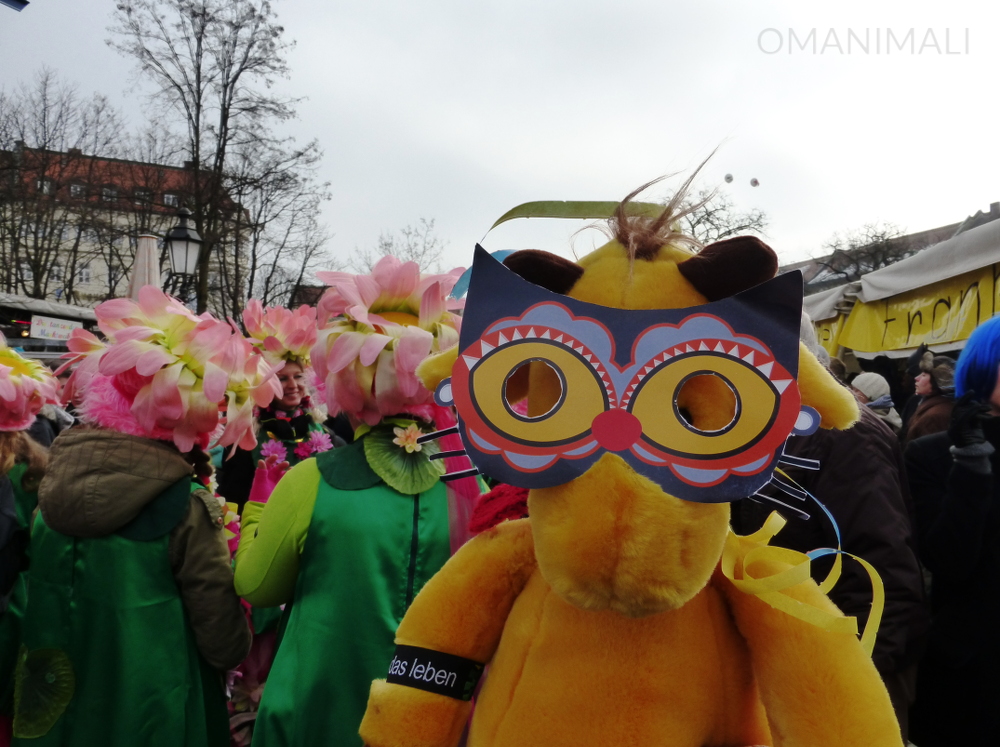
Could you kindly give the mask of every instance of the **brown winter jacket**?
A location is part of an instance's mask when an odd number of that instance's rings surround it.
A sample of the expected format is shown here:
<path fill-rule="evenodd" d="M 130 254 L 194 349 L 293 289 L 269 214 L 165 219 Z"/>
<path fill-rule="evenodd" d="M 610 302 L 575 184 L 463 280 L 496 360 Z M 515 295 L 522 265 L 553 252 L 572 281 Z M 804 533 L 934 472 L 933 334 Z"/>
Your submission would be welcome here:
<path fill-rule="evenodd" d="M 906 425 L 903 443 L 904 447 L 915 439 L 935 433 L 946 431 L 950 425 L 951 415 L 955 400 L 951 397 L 936 393 L 924 398 Z"/>
<path fill-rule="evenodd" d="M 72 537 L 89 538 L 109 535 L 132 521 L 148 503 L 194 470 L 184 457 L 169 443 L 83 426 L 64 431 L 54 442 L 49 453 L 49 468 L 38 490 L 39 510 L 49 528 Z M 193 631 L 199 652 L 210 665 L 220 670 L 232 669 L 244 659 L 250 647 L 251 633 L 234 589 L 229 552 L 224 536 L 222 511 L 216 499 L 202 489 L 192 494 L 186 515 L 170 533 L 168 548 L 170 564 Z"/>

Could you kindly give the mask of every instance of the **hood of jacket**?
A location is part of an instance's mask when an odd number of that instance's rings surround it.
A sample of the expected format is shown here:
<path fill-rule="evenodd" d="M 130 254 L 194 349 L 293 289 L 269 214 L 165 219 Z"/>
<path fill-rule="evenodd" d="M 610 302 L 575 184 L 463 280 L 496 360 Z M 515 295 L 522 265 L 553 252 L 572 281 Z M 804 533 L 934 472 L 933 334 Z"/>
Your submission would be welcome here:
<path fill-rule="evenodd" d="M 91 427 L 74 427 L 60 434 L 50 449 L 49 466 L 38 490 L 38 505 L 46 524 L 57 532 L 76 537 L 99 537 L 113 533 L 133 520 L 146 505 L 178 480 L 194 473 L 191 465 L 172 445 L 164 442 Z"/>

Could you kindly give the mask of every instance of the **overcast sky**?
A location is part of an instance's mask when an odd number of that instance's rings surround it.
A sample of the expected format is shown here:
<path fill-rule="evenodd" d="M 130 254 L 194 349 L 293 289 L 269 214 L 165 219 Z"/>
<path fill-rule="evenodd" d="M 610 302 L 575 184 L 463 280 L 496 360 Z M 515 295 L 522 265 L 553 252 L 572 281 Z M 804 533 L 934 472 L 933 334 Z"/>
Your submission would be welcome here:
<path fill-rule="evenodd" d="M 472 248 L 498 216 L 521 202 L 546 199 L 613 200 L 660 174 L 688 171 L 720 145 L 700 184 L 725 187 L 740 209 L 760 208 L 769 215 L 768 240 L 785 263 L 819 254 L 832 233 L 886 220 L 913 231 L 954 223 L 1000 199 L 997 84 L 1000 8 L 994 3 L 954 0 L 944 3 L 872 2 L 805 3 L 800 0 L 703 0 L 697 3 L 636 0 L 533 0 L 274 0 L 281 22 L 297 45 L 289 58 L 293 74 L 281 92 L 306 97 L 290 132 L 303 141 L 318 137 L 325 151 L 321 177 L 331 182 L 333 199 L 323 210 L 336 257 L 374 244 L 379 234 L 433 218 L 452 265 L 469 264 Z M 140 124 L 142 96 L 130 88 L 132 66 L 104 44 L 113 0 L 34 0 L 21 14 L 0 6 L 0 87 L 16 86 L 46 63 L 85 92 L 103 92 Z M 486 236 L 487 249 L 536 247 L 571 255 L 571 235 L 581 225 L 534 219 L 506 224 Z M 575 238 L 577 253 L 586 253 L 597 241 L 586 233 Z"/>

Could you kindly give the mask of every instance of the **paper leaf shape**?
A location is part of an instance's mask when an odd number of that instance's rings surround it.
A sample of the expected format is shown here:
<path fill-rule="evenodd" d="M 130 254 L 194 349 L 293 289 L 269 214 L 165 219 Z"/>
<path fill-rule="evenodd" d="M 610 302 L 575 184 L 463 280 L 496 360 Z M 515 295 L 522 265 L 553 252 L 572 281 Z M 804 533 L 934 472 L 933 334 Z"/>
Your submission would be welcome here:
<path fill-rule="evenodd" d="M 67 654 L 58 649 L 38 649 L 22 655 L 16 674 L 15 689 L 15 717 L 13 725 L 13 733 L 16 738 L 35 738 L 44 736 L 59 719 L 72 699 L 75 689 L 75 677 L 72 664 Z"/>
<path fill-rule="evenodd" d="M 499 218 L 492 226 L 490 230 L 507 221 L 519 218 L 603 219 L 610 218 L 621 203 L 617 201 L 536 201 L 522 204 L 512 209 Z M 662 213 L 664 206 L 656 203 L 630 202 L 626 208 L 627 214 L 657 217 Z"/>
<path fill-rule="evenodd" d="M 388 485 L 403 494 L 412 495 L 427 491 L 438 481 L 445 471 L 443 460 L 430 461 L 429 457 L 439 452 L 439 447 L 434 443 L 423 444 L 421 451 L 411 453 L 393 442 L 396 437 L 392 424 L 375 426 L 364 438 L 365 455 L 371 469 Z"/>

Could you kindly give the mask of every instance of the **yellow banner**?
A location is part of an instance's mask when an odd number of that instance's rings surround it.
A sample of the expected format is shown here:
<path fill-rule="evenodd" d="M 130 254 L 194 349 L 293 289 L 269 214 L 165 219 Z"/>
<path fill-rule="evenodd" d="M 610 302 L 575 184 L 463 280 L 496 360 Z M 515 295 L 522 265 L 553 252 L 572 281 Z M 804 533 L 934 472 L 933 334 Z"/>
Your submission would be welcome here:
<path fill-rule="evenodd" d="M 885 299 L 864 304 L 855 304 L 839 336 L 838 344 L 862 352 L 876 352 L 916 347 L 922 343 L 932 346 L 966 339 L 980 323 L 992 317 L 997 312 L 1000 271 L 1000 265 L 993 265 Z"/>
<path fill-rule="evenodd" d="M 841 346 L 840 337 L 843 330 L 845 318 L 843 314 L 840 314 L 833 318 L 815 322 L 818 340 L 821 347 L 825 349 L 832 357 L 836 357 Z"/>

